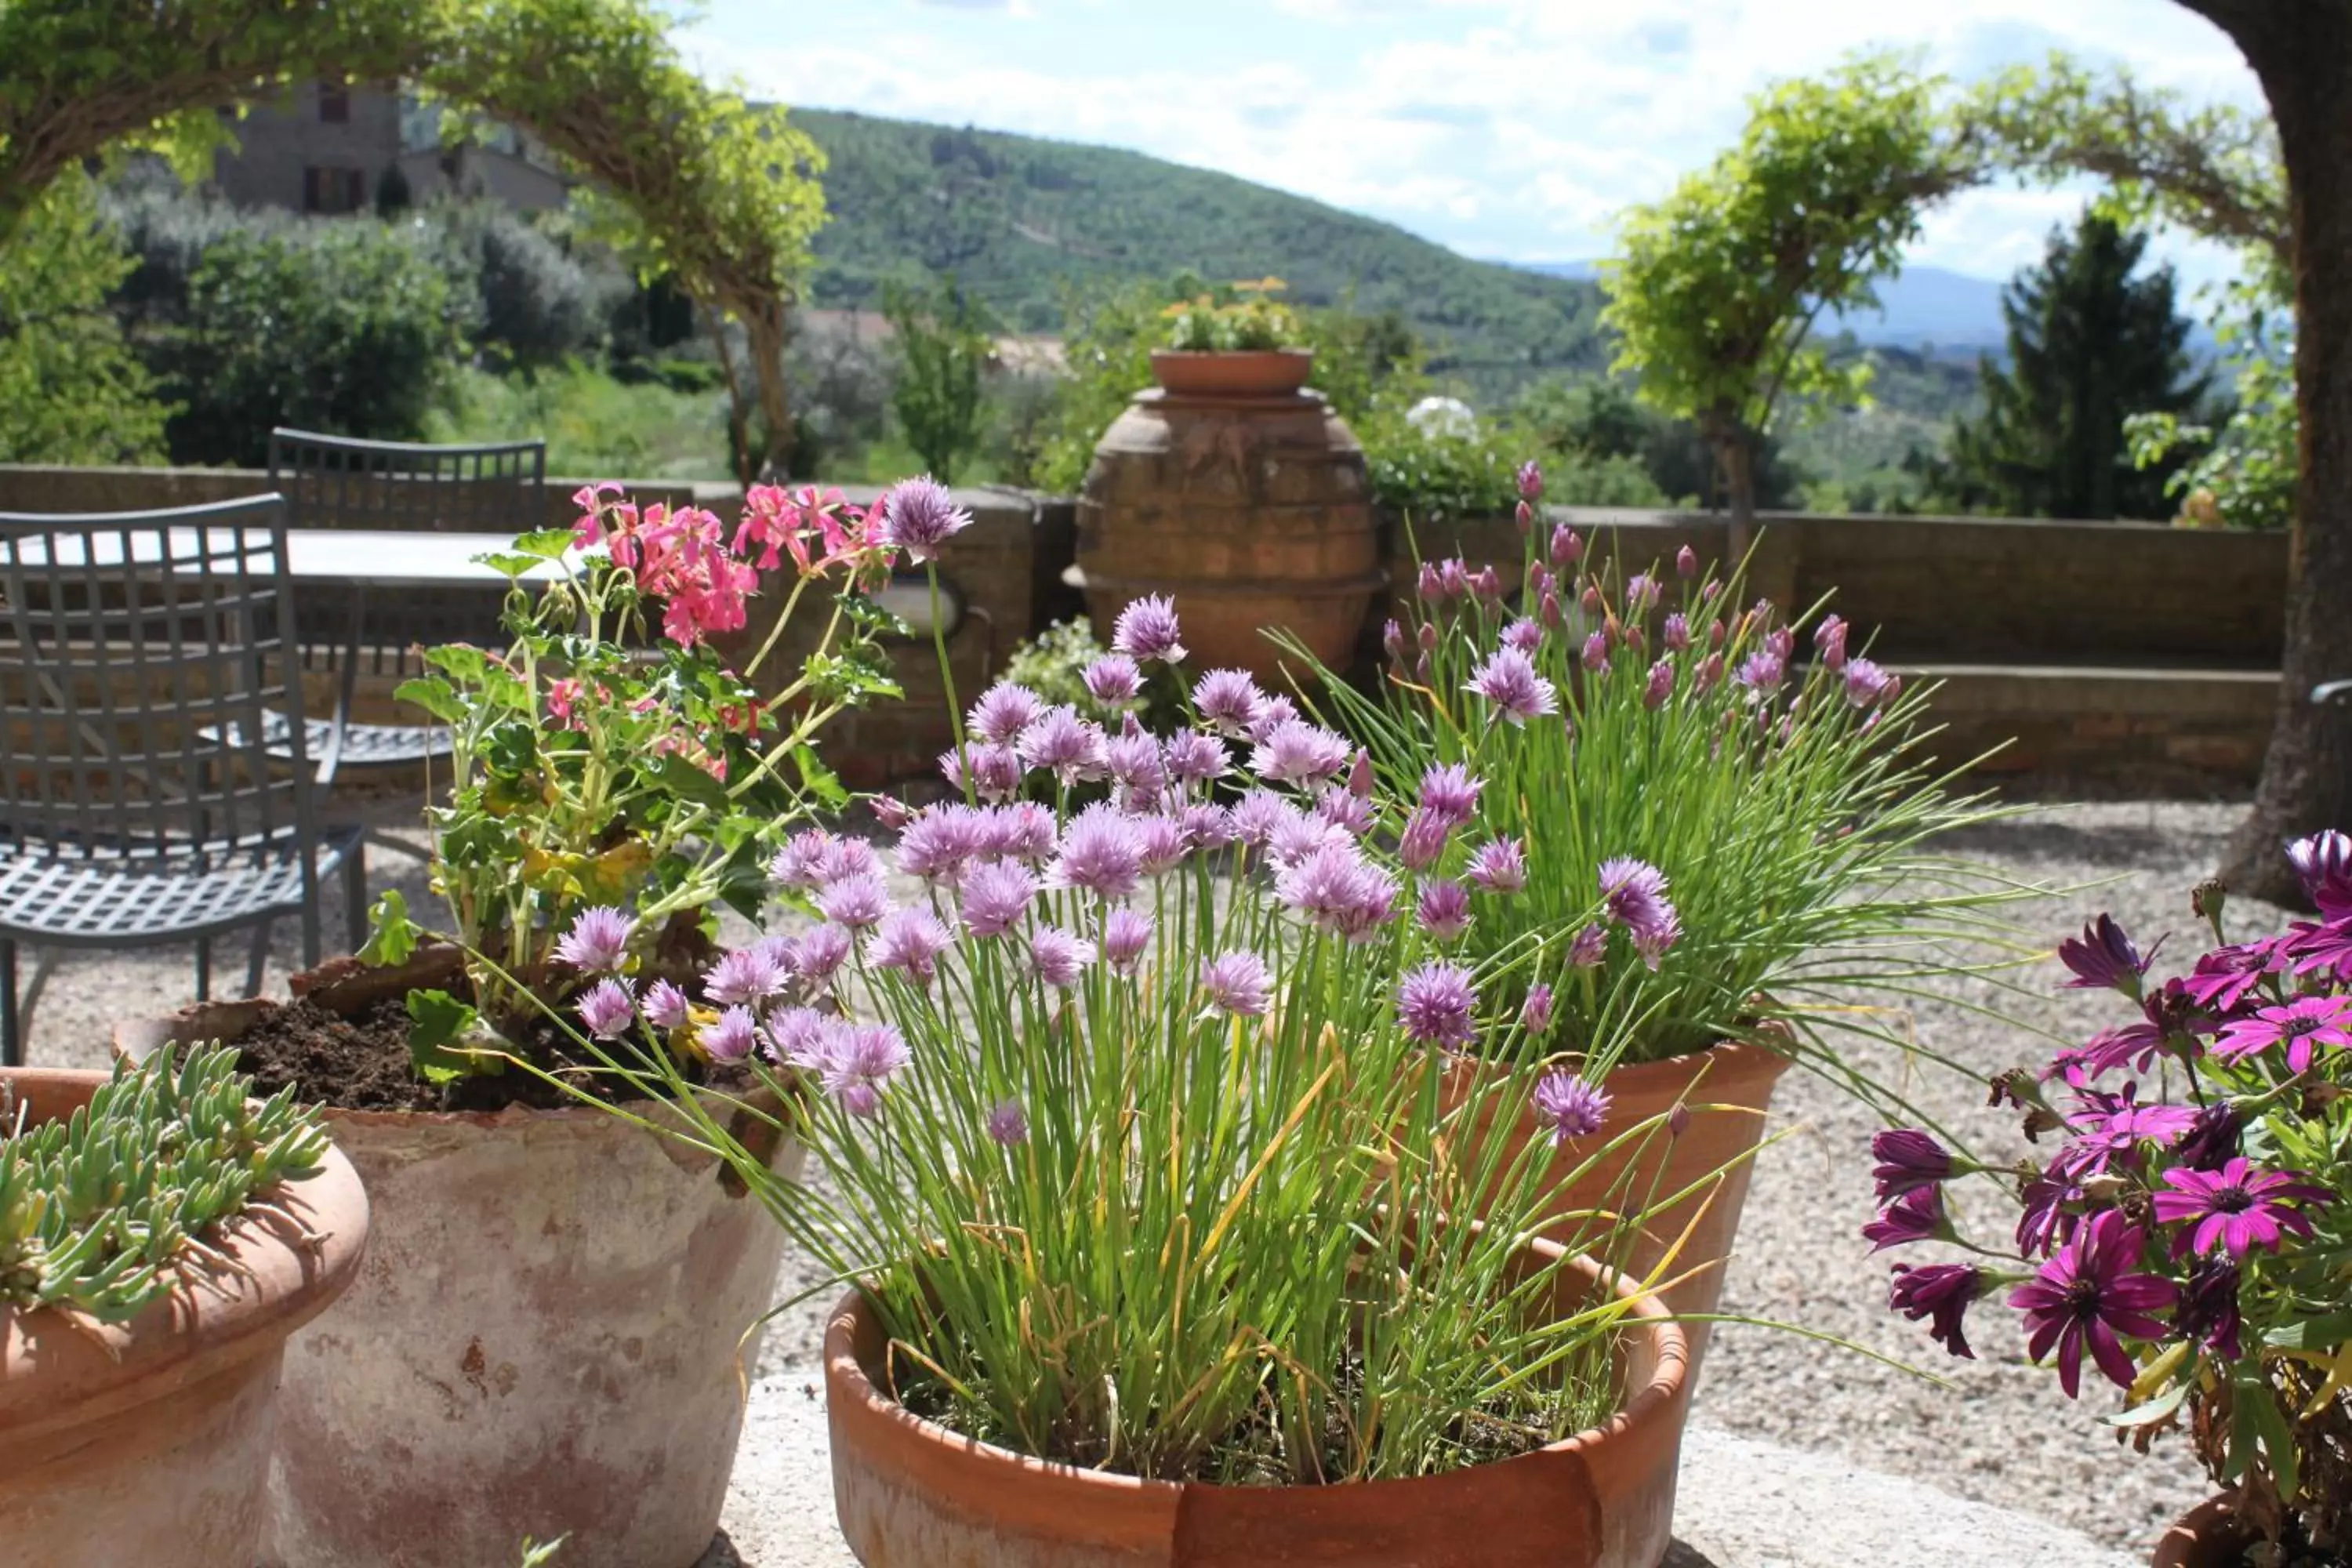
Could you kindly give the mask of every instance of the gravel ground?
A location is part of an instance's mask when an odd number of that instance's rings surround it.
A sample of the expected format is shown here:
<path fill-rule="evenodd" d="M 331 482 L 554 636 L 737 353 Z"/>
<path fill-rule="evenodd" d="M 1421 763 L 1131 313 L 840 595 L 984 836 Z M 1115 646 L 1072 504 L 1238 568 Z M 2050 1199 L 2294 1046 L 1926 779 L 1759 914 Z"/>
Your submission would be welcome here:
<path fill-rule="evenodd" d="M 2069 1405 L 2049 1374 L 2027 1366 L 2012 1313 L 1980 1307 L 1969 1325 L 1977 1361 L 1953 1362 L 1916 1326 L 1884 1310 L 1886 1260 L 1868 1258 L 1855 1230 L 1870 1217 L 1869 1116 L 1822 1080 L 1799 1071 L 1783 1079 L 1775 1107 L 1776 1126 L 1794 1131 L 1759 1158 L 1724 1310 L 1801 1325 L 1943 1376 L 1949 1388 L 1798 1335 L 1742 1324 L 1717 1328 L 1699 1399 L 1704 1420 L 1730 1432 L 1822 1452 L 2072 1527 L 2116 1546 L 2144 1550 L 2164 1525 L 2210 1489 L 2178 1439 L 2140 1458 L 2119 1448 L 2095 1418 L 2114 1405 L 2101 1384 L 2087 1384 L 2082 1405 Z M 2121 879 L 2022 910 L 2021 922 L 2051 939 L 2105 909 L 2147 941 L 2169 929 L 2184 958 L 2194 941 L 2186 892 L 2211 866 L 2242 805 L 2175 802 L 2059 805 L 1975 833 L 1960 848 L 2023 878 L 2061 887 Z M 110 1019 L 171 1009 L 193 995 L 192 953 L 185 948 L 113 955 L 60 955 L 34 1017 L 29 1055 L 40 1065 L 102 1066 Z M 2043 1044 L 2025 1028 L 1980 1018 L 1962 1003 L 2000 1006 L 2025 1024 L 2078 1038 L 2117 1018 L 2105 994 L 2054 990 L 2064 974 L 2052 959 L 2017 974 L 2022 995 L 1979 980 L 1951 984 L 1952 1001 L 1917 1005 L 1912 1016 L 1918 1040 L 1980 1074 L 2039 1058 Z M 1982 1083 L 1925 1067 L 1906 1080 L 1914 1100 L 1984 1152 L 2002 1157 L 2021 1147 L 2009 1114 L 1985 1110 Z M 760 1360 L 762 1375 L 814 1360 L 829 1291 L 777 1319 Z M 401 888 L 414 910 L 433 910 L 420 862 L 376 854 L 371 885 Z M 280 924 L 265 984 L 278 994 L 299 955 L 291 925 Z M 232 993 L 243 979 L 244 942 L 216 943 L 216 992 Z M 2244 903 L 2232 908 L 2232 932 L 2273 924 L 2277 911 Z M 343 921 L 340 899 L 330 890 L 326 921 L 331 952 Z M 415 806 L 390 800 L 370 807 L 378 821 L 396 822 Z M 1884 1079 L 1903 1075 L 1906 1065 L 1889 1050 L 1870 1064 Z M 816 1282 L 787 1262 L 786 1294 Z M 2000 1216 L 1979 1209 L 1979 1234 L 2000 1235 Z"/>

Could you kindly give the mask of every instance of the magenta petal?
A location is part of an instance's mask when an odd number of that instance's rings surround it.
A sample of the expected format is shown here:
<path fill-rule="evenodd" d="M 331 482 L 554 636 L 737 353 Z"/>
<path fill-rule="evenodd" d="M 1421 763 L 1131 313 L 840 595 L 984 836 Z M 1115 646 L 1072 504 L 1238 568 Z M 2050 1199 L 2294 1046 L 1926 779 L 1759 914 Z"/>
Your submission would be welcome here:
<path fill-rule="evenodd" d="M 2091 1352 L 2101 1372 L 2119 1386 L 2129 1388 L 2136 1374 L 2136 1363 L 2123 1346 L 2107 1321 L 2095 1317 L 2085 1326 L 2085 1333 Z"/>
<path fill-rule="evenodd" d="M 2069 1398 L 2076 1397 L 2079 1392 L 2080 1372 L 2083 1344 L 2081 1325 L 2074 1320 L 2066 1320 L 2063 1324 L 2059 1337 L 2057 1352 L 2057 1364 L 2062 1389 Z"/>

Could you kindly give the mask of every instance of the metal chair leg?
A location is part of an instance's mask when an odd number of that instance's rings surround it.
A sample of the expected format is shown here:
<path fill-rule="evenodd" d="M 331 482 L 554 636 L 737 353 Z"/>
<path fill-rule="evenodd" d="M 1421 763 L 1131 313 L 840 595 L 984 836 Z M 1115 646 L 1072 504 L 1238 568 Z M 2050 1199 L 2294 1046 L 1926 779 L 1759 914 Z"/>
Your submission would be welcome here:
<path fill-rule="evenodd" d="M 248 999 L 260 994 L 268 958 L 270 940 L 274 931 L 274 921 L 265 920 L 256 925 L 250 947 L 246 982 L 242 994 Z"/>
<path fill-rule="evenodd" d="M 303 965 L 306 970 L 317 968 L 322 960 L 321 920 L 318 896 L 314 883 L 310 897 L 300 910 Z"/>
<path fill-rule="evenodd" d="M 364 837 L 353 846 L 342 867 L 346 903 L 347 929 L 351 951 L 356 954 L 366 943 L 369 937 L 369 917 L 365 855 L 366 841 Z"/>
<path fill-rule="evenodd" d="M 211 967 L 210 937 L 204 937 L 197 940 L 195 955 L 196 995 L 198 1002 L 210 1000 Z"/>
<path fill-rule="evenodd" d="M 25 1065 L 18 1015 L 16 945 L 13 940 L 0 939 L 0 1067 L 20 1067 Z"/>

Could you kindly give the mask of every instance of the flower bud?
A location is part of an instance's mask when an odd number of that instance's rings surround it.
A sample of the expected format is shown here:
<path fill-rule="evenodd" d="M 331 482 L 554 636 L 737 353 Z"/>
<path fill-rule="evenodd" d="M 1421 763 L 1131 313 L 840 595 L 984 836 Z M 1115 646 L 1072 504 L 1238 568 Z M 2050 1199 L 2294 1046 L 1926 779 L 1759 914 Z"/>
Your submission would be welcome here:
<path fill-rule="evenodd" d="M 1527 500 L 1521 500 L 1516 504 L 1514 517 L 1518 532 L 1524 537 L 1530 532 L 1534 515 L 1532 508 Z"/>
<path fill-rule="evenodd" d="M 1724 647 L 1727 638 L 1727 628 L 1723 622 L 1717 620 L 1710 624 L 1708 633 L 1708 642 L 1710 648 L 1719 650 Z"/>
<path fill-rule="evenodd" d="M 1580 604 L 1585 614 L 1594 616 L 1601 613 L 1604 603 L 1597 584 L 1587 584 L 1580 596 Z"/>
<path fill-rule="evenodd" d="M 1678 576 L 1685 580 L 1695 578 L 1698 570 L 1698 560 L 1695 551 L 1691 546 L 1685 544 L 1679 550 L 1675 558 L 1675 566 Z"/>
<path fill-rule="evenodd" d="M 1649 672 L 1644 692 L 1644 707 L 1653 710 L 1664 705 L 1671 696 L 1674 685 L 1674 668 L 1668 660 L 1661 659 L 1653 665 Z"/>
<path fill-rule="evenodd" d="M 1402 659 L 1404 644 L 1404 637 L 1402 626 L 1396 619 L 1391 617 L 1385 622 L 1382 634 L 1382 645 L 1385 651 L 1392 659 Z"/>
<path fill-rule="evenodd" d="M 1443 588 L 1436 563 L 1425 561 L 1421 563 L 1416 581 L 1416 595 L 1425 602 L 1436 602 L 1443 598 Z"/>
<path fill-rule="evenodd" d="M 1550 542 L 1549 554 L 1554 566 L 1570 566 L 1580 560 L 1583 553 L 1583 544 L 1580 536 L 1568 525 L 1563 523 L 1555 527 Z"/>
<path fill-rule="evenodd" d="M 1439 630 L 1433 623 L 1423 622 L 1418 630 L 1417 638 L 1420 648 L 1425 653 L 1433 650 L 1439 640 Z"/>

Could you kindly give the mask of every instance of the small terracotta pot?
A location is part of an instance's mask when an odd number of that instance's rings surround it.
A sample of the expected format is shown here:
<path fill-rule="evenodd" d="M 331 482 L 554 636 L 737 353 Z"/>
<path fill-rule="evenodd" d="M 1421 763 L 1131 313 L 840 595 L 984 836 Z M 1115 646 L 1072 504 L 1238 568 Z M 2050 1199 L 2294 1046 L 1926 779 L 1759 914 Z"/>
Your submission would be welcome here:
<path fill-rule="evenodd" d="M 742 1421 L 743 1390 L 782 1254 L 783 1232 L 719 1161 L 594 1108 L 510 1109 L 493 1114 L 325 1110 L 333 1136 L 369 1184 L 378 1226 L 360 1281 L 337 1310 L 293 1340 L 287 1357 L 279 1437 L 270 1468 L 266 1562 L 288 1568 L 476 1568 L 511 1562 L 522 1536 L 565 1537 L 563 1568 L 687 1568 L 703 1556 L 717 1528 Z M 233 1038 L 257 1016 L 254 1003 L 234 1003 L 117 1027 L 117 1047 L 134 1057 L 172 1037 Z M 304 981 L 310 996 L 349 1010 L 387 984 L 403 991 L 420 977 L 331 966 Z M 804 1151 L 783 1139 L 773 1165 L 794 1175 Z M 645 1104 L 649 1121 L 675 1113 Z"/>
<path fill-rule="evenodd" d="M 289 1335 L 334 1300 L 356 1278 L 369 1229 L 369 1201 L 350 1162 L 331 1152 L 320 1173 L 268 1196 L 289 1216 L 250 1212 L 205 1239 L 228 1266 L 200 1276 L 122 1325 L 70 1324 L 59 1311 L 0 1310 L 0 1558 L 32 1568 L 218 1568 L 253 1563 L 258 1552 L 281 1368 Z M 102 1073 L 7 1068 L 0 1078 L 41 1121 L 79 1110 L 108 1077 Z"/>
<path fill-rule="evenodd" d="M 851 1549 L 867 1568 L 1257 1568 L 1276 1563 L 1353 1568 L 1654 1568 L 1668 1546 L 1685 1394 L 1684 1337 L 1655 1302 L 1639 1296 L 1618 1356 L 1622 1407 L 1606 1424 L 1532 1453 L 1444 1475 L 1318 1487 L 1256 1487 L 1153 1481 L 1043 1461 L 968 1438 L 908 1413 L 877 1386 L 884 1348 L 880 1324 L 855 1291 L 834 1312 L 824 1345 L 828 1417 L 837 1516 Z M 1599 1286 L 1598 1267 L 1578 1258 L 1560 1275 L 1563 1295 L 1575 1300 Z"/>
<path fill-rule="evenodd" d="M 1657 1293 L 1669 1310 L 1678 1314 L 1710 1314 L 1717 1310 L 1752 1172 L 1752 1153 L 1762 1137 L 1773 1089 L 1790 1064 L 1790 1057 L 1760 1046 L 1727 1040 L 1703 1052 L 1618 1068 L 1605 1079 L 1610 1105 L 1602 1128 L 1590 1139 L 1573 1141 L 1555 1154 L 1555 1169 L 1566 1172 L 1630 1130 L 1685 1104 L 1690 1121 L 1678 1135 L 1662 1126 L 1608 1156 L 1558 1195 L 1549 1212 L 1563 1215 L 1605 1206 L 1613 1192 L 1623 1204 L 1679 1193 L 1719 1168 L 1727 1167 L 1719 1190 L 1657 1208 L 1647 1215 L 1626 1257 L 1628 1271 L 1645 1279 L 1696 1217 L 1697 1223 L 1667 1273 L 1676 1281 Z M 1514 1154 L 1528 1142 L 1553 1137 L 1528 1107 L 1507 1132 Z M 1691 1379 L 1695 1389 L 1712 1324 L 1694 1321 L 1683 1326 L 1690 1345 Z M 1574 1243 L 1577 1226 L 1563 1222 L 1554 1238 Z"/>
<path fill-rule="evenodd" d="M 2152 1555 L 2151 1568 L 2240 1568 L 2246 1542 L 2238 1531 L 2230 1495 L 2222 1494 L 2210 1498 L 2177 1521 L 2158 1542 Z"/>
<path fill-rule="evenodd" d="M 1313 356 L 1310 351 L 1286 349 L 1265 351 L 1202 352 L 1154 350 L 1151 354 L 1151 373 L 1160 386 L 1173 395 L 1196 396 L 1271 396 L 1297 393 L 1311 374 Z"/>

